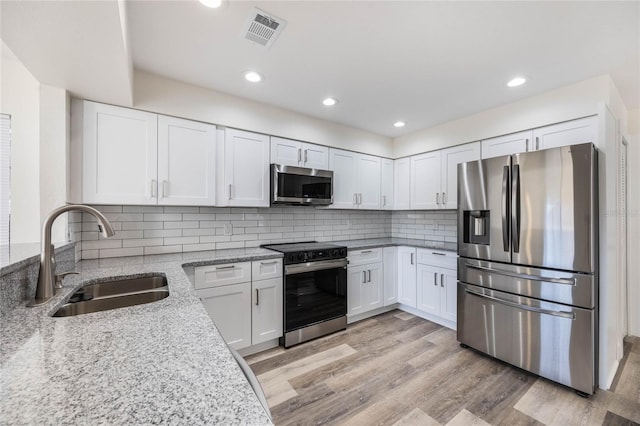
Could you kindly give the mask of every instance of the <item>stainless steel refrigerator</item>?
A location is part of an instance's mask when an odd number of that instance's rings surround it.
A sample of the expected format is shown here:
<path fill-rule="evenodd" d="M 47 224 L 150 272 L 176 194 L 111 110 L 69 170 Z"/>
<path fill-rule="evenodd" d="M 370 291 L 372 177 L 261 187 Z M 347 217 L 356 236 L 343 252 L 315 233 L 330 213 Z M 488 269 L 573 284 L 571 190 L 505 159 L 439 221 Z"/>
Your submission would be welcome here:
<path fill-rule="evenodd" d="M 457 337 L 461 343 L 541 376 L 573 388 L 584 394 L 594 394 L 597 374 L 598 274 L 598 199 L 597 152 L 593 144 L 588 143 L 463 163 L 458 165 L 458 250 Z"/>

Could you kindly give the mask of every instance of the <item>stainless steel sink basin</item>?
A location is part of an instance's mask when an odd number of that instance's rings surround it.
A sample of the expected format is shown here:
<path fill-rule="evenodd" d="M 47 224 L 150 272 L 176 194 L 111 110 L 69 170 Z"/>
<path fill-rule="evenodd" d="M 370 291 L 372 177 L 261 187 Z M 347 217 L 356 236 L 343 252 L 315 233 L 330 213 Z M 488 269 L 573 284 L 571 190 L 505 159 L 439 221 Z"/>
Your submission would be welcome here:
<path fill-rule="evenodd" d="M 79 289 L 72 295 L 67 303 L 62 306 L 54 313 L 53 317 L 64 317 L 109 310 L 154 302 L 166 298 L 169 294 L 166 277 L 162 276 L 151 276 L 131 279 L 119 279 L 92 284 Z"/>

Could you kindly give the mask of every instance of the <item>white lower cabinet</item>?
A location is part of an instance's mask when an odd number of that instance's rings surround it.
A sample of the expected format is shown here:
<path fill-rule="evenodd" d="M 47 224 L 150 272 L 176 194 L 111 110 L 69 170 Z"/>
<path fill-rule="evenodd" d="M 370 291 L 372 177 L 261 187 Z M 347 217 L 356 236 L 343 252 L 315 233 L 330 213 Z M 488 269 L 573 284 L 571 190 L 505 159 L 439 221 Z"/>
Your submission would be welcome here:
<path fill-rule="evenodd" d="M 433 316 L 429 318 L 448 326 L 455 325 L 457 309 L 457 278 L 456 265 L 457 259 L 454 253 L 424 249 L 417 249 L 418 262 L 417 269 L 417 310 Z"/>
<path fill-rule="evenodd" d="M 396 247 L 385 247 L 383 250 L 383 306 L 389 306 L 398 303 L 397 266 L 398 262 L 397 249 Z"/>
<path fill-rule="evenodd" d="M 383 306 L 382 267 L 382 263 L 371 264 L 349 267 L 347 284 L 348 290 L 347 298 L 348 304 L 348 316 L 353 316 L 364 313 Z"/>
<path fill-rule="evenodd" d="M 283 279 L 280 277 L 271 279 L 255 281 L 252 284 L 251 329 L 251 343 L 254 345 L 281 337 L 283 332 Z"/>
<path fill-rule="evenodd" d="M 198 290 L 197 293 L 201 300 L 207 312 L 214 322 L 227 344 L 235 349 L 241 349 L 251 345 L 252 332 L 251 309 L 251 282 L 235 284 Z"/>
<path fill-rule="evenodd" d="M 398 302 L 404 305 L 411 307 L 416 308 L 417 304 L 416 283 L 416 249 L 412 247 L 406 247 L 402 246 L 397 248 L 398 254 L 397 270 Z"/>
<path fill-rule="evenodd" d="M 282 260 L 278 259 L 198 267 L 194 268 L 194 287 L 206 310 L 227 343 L 235 349 L 241 349 L 267 342 L 281 337 L 283 332 L 283 295 Z"/>

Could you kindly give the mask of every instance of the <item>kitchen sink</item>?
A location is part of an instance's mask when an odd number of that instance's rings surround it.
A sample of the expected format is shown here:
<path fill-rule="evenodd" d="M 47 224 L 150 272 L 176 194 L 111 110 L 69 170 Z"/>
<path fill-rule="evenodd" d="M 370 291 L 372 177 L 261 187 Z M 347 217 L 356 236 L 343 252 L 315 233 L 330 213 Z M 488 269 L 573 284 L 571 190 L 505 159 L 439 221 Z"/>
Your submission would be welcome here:
<path fill-rule="evenodd" d="M 56 317 L 64 317 L 104 311 L 125 307 L 149 303 L 164 299 L 169 296 L 167 281 L 165 276 L 156 275 L 138 278 L 117 279 L 91 284 L 79 289 L 70 297 L 69 301 L 58 309 L 52 316 Z"/>

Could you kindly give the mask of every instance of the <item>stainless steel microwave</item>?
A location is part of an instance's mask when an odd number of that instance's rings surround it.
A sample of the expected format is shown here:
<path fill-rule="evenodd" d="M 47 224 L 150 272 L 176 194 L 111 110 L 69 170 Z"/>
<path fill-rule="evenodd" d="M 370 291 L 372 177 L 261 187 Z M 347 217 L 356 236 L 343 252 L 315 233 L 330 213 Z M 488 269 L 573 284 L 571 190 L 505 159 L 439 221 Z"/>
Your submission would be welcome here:
<path fill-rule="evenodd" d="M 271 204 L 278 204 L 305 205 L 330 205 L 333 201 L 333 171 L 306 168 L 276 164 L 271 164 Z"/>

